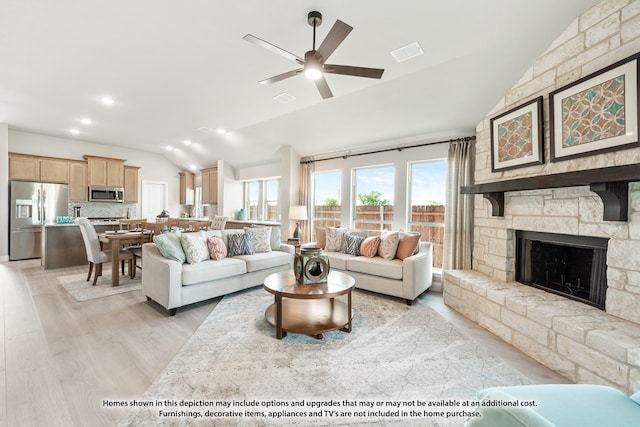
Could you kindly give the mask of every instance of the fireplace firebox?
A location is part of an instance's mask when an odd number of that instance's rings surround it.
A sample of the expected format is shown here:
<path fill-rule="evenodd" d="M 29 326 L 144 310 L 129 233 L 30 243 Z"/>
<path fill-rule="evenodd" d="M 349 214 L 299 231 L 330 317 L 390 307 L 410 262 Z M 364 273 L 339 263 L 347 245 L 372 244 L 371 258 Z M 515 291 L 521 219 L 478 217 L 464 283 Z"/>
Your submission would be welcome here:
<path fill-rule="evenodd" d="M 524 284 L 528 285 L 597 307 L 604 310 L 606 293 L 606 258 L 608 239 L 602 238 L 527 231 L 518 230 L 516 234 L 516 280 Z"/>

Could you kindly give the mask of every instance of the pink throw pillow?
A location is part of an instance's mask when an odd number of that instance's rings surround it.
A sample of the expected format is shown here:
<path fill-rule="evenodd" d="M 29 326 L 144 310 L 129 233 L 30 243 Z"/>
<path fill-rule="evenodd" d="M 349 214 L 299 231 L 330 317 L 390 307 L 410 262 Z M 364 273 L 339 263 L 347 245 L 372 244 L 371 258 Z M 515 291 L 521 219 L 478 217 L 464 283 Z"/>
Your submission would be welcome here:
<path fill-rule="evenodd" d="M 210 256 L 211 259 L 218 260 L 225 258 L 227 255 L 227 250 L 223 240 L 217 236 L 212 236 L 207 240 L 207 244 Z"/>
<path fill-rule="evenodd" d="M 372 258 L 377 254 L 380 243 L 380 236 L 373 236 L 371 237 L 367 237 L 362 243 L 360 247 L 360 254 L 367 257 Z"/>

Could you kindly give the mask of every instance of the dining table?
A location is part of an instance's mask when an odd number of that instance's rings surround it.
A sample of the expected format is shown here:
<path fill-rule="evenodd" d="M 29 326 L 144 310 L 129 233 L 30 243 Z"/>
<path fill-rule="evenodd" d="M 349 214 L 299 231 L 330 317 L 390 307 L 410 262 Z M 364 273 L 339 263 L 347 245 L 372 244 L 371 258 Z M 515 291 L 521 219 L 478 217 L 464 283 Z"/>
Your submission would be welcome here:
<path fill-rule="evenodd" d="M 119 280 L 120 248 L 127 245 L 140 244 L 142 240 L 143 233 L 150 233 L 147 231 L 127 231 L 123 230 L 121 231 L 100 233 L 98 236 L 101 243 L 109 245 L 112 253 L 112 286 L 119 286 Z"/>

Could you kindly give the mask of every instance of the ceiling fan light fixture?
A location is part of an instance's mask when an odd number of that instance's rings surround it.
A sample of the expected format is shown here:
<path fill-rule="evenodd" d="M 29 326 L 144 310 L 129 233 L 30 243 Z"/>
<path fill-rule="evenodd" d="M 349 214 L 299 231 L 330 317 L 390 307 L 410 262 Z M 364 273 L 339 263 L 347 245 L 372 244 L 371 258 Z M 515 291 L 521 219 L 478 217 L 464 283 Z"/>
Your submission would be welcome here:
<path fill-rule="evenodd" d="M 322 72 L 316 67 L 305 67 L 305 69 L 304 73 L 307 78 L 311 80 L 318 80 L 321 76 L 322 78 Z"/>

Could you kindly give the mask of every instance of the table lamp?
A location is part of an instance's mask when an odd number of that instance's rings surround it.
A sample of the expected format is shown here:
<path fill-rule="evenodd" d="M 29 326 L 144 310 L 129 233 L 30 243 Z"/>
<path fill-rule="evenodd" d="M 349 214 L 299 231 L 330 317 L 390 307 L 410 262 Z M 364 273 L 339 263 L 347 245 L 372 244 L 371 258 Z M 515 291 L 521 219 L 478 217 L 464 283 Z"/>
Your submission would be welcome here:
<path fill-rule="evenodd" d="M 296 221 L 296 227 L 293 234 L 293 239 L 301 241 L 301 231 L 299 225 L 299 221 L 308 219 L 307 214 L 307 207 L 303 205 L 294 205 L 289 207 L 289 219 Z"/>

